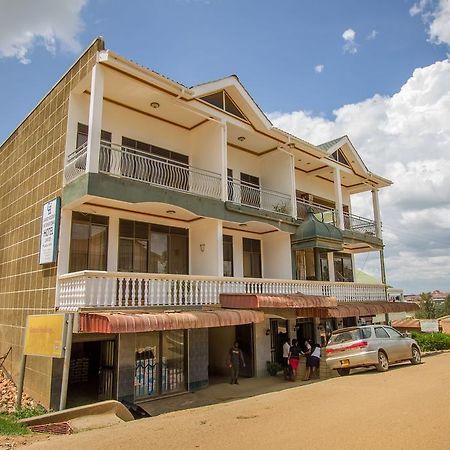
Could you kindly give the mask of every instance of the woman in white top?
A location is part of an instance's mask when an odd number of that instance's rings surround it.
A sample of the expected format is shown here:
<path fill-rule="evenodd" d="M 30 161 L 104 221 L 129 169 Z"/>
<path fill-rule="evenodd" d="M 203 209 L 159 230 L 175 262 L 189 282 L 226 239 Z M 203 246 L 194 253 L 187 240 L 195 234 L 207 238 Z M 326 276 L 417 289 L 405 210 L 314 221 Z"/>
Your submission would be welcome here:
<path fill-rule="evenodd" d="M 312 348 L 310 353 L 307 357 L 306 366 L 305 378 L 304 379 L 305 381 L 309 380 L 312 375 L 315 379 L 317 376 L 317 369 L 319 368 L 320 364 L 321 352 L 321 348 L 319 344 L 315 344 Z"/>

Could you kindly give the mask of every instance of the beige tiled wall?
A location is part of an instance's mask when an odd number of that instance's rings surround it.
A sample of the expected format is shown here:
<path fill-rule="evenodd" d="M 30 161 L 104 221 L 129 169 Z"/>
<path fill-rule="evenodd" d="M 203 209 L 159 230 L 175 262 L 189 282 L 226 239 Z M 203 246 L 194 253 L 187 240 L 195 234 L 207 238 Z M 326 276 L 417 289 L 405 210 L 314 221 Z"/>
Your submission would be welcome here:
<path fill-rule="evenodd" d="M 95 62 L 96 52 L 101 49 L 102 41 L 97 39 L 61 80 L 13 133 L 0 148 L 0 357 L 12 346 L 12 353 L 5 362 L 6 368 L 16 380 L 21 350 L 23 332 L 27 315 L 53 313 L 55 304 L 56 264 L 41 266 L 39 262 L 39 245 L 42 207 L 45 202 L 61 194 L 62 189 L 65 137 L 67 125 L 68 101 L 70 91 L 91 69 Z M 37 400 L 49 405 L 52 363 L 50 359 L 39 357 L 29 357 L 25 381 L 25 390 Z"/>

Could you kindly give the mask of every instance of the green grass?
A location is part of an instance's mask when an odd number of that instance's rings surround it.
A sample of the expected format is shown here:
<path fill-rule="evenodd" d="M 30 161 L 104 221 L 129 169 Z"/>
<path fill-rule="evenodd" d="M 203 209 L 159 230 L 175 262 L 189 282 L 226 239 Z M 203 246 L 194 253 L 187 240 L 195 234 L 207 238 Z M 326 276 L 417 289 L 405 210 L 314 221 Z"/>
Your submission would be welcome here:
<path fill-rule="evenodd" d="M 0 414 L 0 435 L 25 435 L 30 433 L 29 429 L 18 422 L 18 420 L 44 414 L 46 411 L 42 406 L 38 405 L 33 407 L 24 407 L 15 412 L 9 413 L 4 413 Z"/>
<path fill-rule="evenodd" d="M 29 434 L 29 430 L 24 426 L 18 423 L 15 418 L 7 414 L 0 414 L 0 435 L 24 435 Z"/>

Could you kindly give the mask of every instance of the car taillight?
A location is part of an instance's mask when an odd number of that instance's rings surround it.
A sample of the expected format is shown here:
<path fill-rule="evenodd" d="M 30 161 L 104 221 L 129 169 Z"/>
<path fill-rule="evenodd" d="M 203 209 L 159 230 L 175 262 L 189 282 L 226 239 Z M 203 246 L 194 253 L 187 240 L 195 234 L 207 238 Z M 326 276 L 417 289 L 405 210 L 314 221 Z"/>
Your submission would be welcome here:
<path fill-rule="evenodd" d="M 356 342 L 348 346 L 343 347 L 339 348 L 328 348 L 326 349 L 326 353 L 328 354 L 336 352 L 344 351 L 361 348 L 365 348 L 369 345 L 367 341 L 359 341 L 361 342 Z"/>

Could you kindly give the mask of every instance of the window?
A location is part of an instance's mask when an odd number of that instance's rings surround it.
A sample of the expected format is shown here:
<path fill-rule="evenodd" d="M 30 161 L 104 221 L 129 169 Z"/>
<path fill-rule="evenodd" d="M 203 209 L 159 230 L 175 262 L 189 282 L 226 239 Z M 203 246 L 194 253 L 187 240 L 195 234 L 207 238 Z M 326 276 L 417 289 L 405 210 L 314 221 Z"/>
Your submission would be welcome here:
<path fill-rule="evenodd" d="M 201 97 L 201 101 L 202 100 L 220 109 L 224 110 L 241 119 L 248 121 L 248 120 L 231 98 L 225 91 L 220 91 L 215 93 L 207 95 L 208 96 Z"/>
<path fill-rule="evenodd" d="M 335 280 L 338 282 L 354 282 L 353 273 L 352 259 L 350 254 L 336 253 L 335 252 L 334 257 Z"/>
<path fill-rule="evenodd" d="M 331 155 L 331 158 L 345 165 L 350 166 L 342 150 L 343 149 L 339 149 Z"/>
<path fill-rule="evenodd" d="M 260 198 L 260 193 L 259 178 L 245 173 L 240 173 L 241 185 L 241 204 L 242 204 L 259 208 L 261 203 Z"/>
<path fill-rule="evenodd" d="M 384 327 L 384 331 L 385 329 L 386 331 L 391 338 L 401 338 L 404 336 L 396 330 L 389 327 Z"/>
<path fill-rule="evenodd" d="M 228 235 L 223 235 L 223 276 L 228 277 L 234 277 L 233 264 L 233 237 Z"/>
<path fill-rule="evenodd" d="M 375 334 L 377 338 L 381 338 L 386 339 L 384 338 L 389 338 L 389 336 L 385 329 L 381 327 L 376 327 L 375 330 Z"/>
<path fill-rule="evenodd" d="M 167 331 L 136 334 L 135 371 L 135 398 L 141 398 L 183 391 L 186 389 L 185 364 L 185 347 L 186 335 L 184 330 L 175 330 L 171 331 Z"/>
<path fill-rule="evenodd" d="M 321 276 L 321 280 L 325 281 L 329 281 L 329 268 L 328 264 L 327 253 L 321 253 L 320 256 Z"/>
<path fill-rule="evenodd" d="M 119 225 L 119 270 L 129 272 L 156 273 L 188 274 L 188 230 L 180 228 L 130 221 L 121 219 Z"/>
<path fill-rule="evenodd" d="M 243 263 L 244 277 L 248 277 L 259 278 L 262 276 L 261 263 L 261 241 L 259 240 L 244 238 L 243 241 Z"/>
<path fill-rule="evenodd" d="M 72 212 L 72 218 L 71 241 L 70 247 L 69 270 L 73 272 L 84 270 L 106 270 L 107 262 L 108 217 Z"/>

